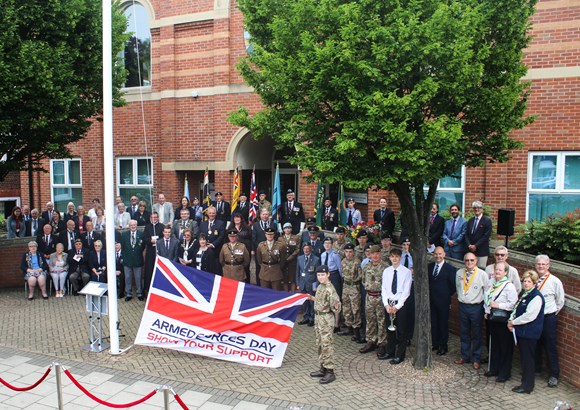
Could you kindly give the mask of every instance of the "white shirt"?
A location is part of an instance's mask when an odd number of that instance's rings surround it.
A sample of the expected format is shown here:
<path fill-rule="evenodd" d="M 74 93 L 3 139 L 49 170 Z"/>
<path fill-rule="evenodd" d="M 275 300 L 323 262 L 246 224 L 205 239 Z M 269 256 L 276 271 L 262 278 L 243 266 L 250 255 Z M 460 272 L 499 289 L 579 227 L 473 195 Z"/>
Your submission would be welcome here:
<path fill-rule="evenodd" d="M 544 297 L 545 303 L 544 314 L 558 313 L 564 306 L 565 300 L 565 296 L 562 281 L 552 274 L 546 279 L 546 280 L 542 282 L 538 288 Z"/>
<path fill-rule="evenodd" d="M 392 266 L 387 267 L 383 272 L 382 279 L 382 299 L 385 306 L 389 306 L 389 300 L 398 301 L 395 305 L 396 309 L 401 309 L 404 305 L 410 294 L 412 279 L 412 272 L 401 264 L 396 269 Z M 397 272 L 397 292 L 393 295 L 392 288 L 392 283 L 395 269 Z"/>
<path fill-rule="evenodd" d="M 476 267 L 471 275 L 476 275 L 471 282 L 471 284 L 468 289 L 464 282 L 464 276 L 465 268 L 459 269 L 456 273 L 456 289 L 459 303 L 476 304 L 483 302 L 484 298 L 484 292 L 487 287 L 488 279 L 484 271 Z"/>
<path fill-rule="evenodd" d="M 504 284 L 497 288 L 492 297 L 491 301 L 496 301 L 499 305 L 499 309 L 512 311 L 518 299 L 518 294 L 515 289 L 512 283 L 508 280 Z M 485 291 L 484 296 L 484 301 L 487 300 L 487 296 L 491 290 L 495 280 L 488 282 L 488 286 Z M 489 314 L 491 310 L 491 306 L 484 302 L 484 307 L 485 313 Z"/>
<path fill-rule="evenodd" d="M 515 268 L 508 264 L 509 268 L 507 277 L 509 281 L 513 284 L 518 294 L 521 292 L 522 286 L 518 271 Z M 485 270 L 488 275 L 488 279 L 492 281 L 494 280 L 494 264 L 492 264 L 487 266 Z"/>

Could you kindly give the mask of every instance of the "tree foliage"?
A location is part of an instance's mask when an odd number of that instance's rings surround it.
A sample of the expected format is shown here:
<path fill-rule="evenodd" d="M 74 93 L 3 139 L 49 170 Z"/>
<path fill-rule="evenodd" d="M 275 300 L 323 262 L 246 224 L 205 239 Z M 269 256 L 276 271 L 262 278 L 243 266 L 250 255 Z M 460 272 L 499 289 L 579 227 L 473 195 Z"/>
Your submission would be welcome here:
<path fill-rule="evenodd" d="M 39 161 L 44 158 L 63 158 L 71 156 L 66 145 L 85 137 L 93 119 L 102 111 L 102 32 L 101 3 L 90 0 L 4 0 L 0 9 L 0 79 L 0 155 L 6 155 L 6 160 L 0 162 L 0 182 L 9 172 L 27 169 L 29 156 L 35 170 L 40 170 Z M 116 58 L 125 41 L 126 19 L 117 3 L 113 8 L 113 19 L 114 95 L 115 105 L 123 105 L 123 100 L 119 91 L 126 75 L 122 63 Z"/>
<path fill-rule="evenodd" d="M 309 179 L 343 183 L 350 188 L 386 188 L 394 191 L 399 199 L 406 225 L 410 231 L 414 256 L 417 305 L 420 312 L 428 312 L 428 297 L 425 248 L 428 216 L 439 179 L 456 171 L 461 165 L 482 166 L 488 161 L 506 161 L 511 150 L 521 145 L 508 135 L 513 129 L 522 128 L 533 120 L 525 116 L 529 85 L 520 81 L 527 71 L 522 62 L 522 49 L 528 45 L 529 18 L 534 10 L 535 0 L 238 0 L 254 50 L 238 64 L 241 74 L 260 96 L 265 108 L 251 115 L 243 106 L 230 116 L 232 123 L 249 128 L 255 137 L 271 136 L 279 146 L 294 146 L 296 153 L 289 158 L 293 163 L 313 172 Z M 431 367 L 428 314 L 422 314 L 418 329 L 419 353 L 415 367 Z"/>

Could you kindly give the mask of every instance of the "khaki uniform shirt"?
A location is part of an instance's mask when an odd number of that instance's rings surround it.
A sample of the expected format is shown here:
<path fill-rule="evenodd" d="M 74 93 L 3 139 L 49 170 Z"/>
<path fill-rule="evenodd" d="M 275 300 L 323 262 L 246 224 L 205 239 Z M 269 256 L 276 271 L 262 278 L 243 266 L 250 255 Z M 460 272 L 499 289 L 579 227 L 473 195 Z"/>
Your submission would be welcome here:
<path fill-rule="evenodd" d="M 260 280 L 273 281 L 282 280 L 283 276 L 280 263 L 285 259 L 284 249 L 280 243 L 281 242 L 273 241 L 271 249 L 268 248 L 267 241 L 263 241 L 258 246 L 256 253 L 257 260 L 260 265 Z"/>
<path fill-rule="evenodd" d="M 371 261 L 364 266 L 363 271 L 363 284 L 367 292 L 381 292 L 382 286 L 382 278 L 383 272 L 387 267 L 386 263 L 381 262 L 374 266 Z"/>
<path fill-rule="evenodd" d="M 235 244 L 229 243 L 225 244 L 222 248 L 219 255 L 219 261 L 223 268 L 223 276 L 240 281 L 245 281 L 245 272 L 244 267 L 248 266 L 250 262 L 250 255 L 245 245 L 240 242 L 236 242 Z"/>

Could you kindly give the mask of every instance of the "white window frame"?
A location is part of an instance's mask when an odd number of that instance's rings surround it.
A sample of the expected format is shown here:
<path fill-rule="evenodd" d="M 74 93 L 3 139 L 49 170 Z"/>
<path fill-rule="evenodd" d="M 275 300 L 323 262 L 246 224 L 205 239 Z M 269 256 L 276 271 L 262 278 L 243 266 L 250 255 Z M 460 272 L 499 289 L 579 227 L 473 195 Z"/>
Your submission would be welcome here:
<path fill-rule="evenodd" d="M 154 184 L 154 174 L 153 157 L 141 156 L 136 157 L 118 157 L 116 160 L 116 177 L 117 181 L 116 188 L 116 194 L 119 195 L 120 193 L 120 188 L 153 188 Z M 151 164 L 149 171 L 150 171 L 150 184 L 138 184 L 138 160 L 149 160 Z M 131 184 L 127 184 L 121 183 L 120 166 L 120 160 L 132 160 L 133 180 Z"/>
<path fill-rule="evenodd" d="M 466 209 L 465 208 L 465 200 L 466 172 L 466 168 L 464 164 L 461 168 L 461 186 L 459 187 L 445 188 L 441 188 L 440 185 L 441 181 L 439 181 L 436 193 L 462 193 L 462 202 L 460 205 L 462 210 Z M 428 192 L 428 187 L 424 188 L 425 192 Z M 438 211 L 442 211 L 441 207 Z"/>
<path fill-rule="evenodd" d="M 152 92 L 153 66 L 153 36 L 151 33 L 152 28 L 154 28 L 154 21 L 151 16 L 154 16 L 154 10 L 149 1 L 143 0 L 137 1 L 124 1 L 120 4 L 124 15 L 128 9 L 133 6 L 136 5 L 142 6 L 145 10 L 147 12 L 151 43 L 150 46 L 150 68 L 149 66 L 150 73 L 149 84 L 147 85 L 133 86 L 129 87 L 124 84 L 122 85 L 121 90 L 123 93 L 131 95 L 134 94 L 148 93 Z M 132 31 L 133 27 L 127 27 L 125 34 Z M 124 48 L 120 53 L 123 57 L 123 65 L 125 64 L 124 55 Z"/>
<path fill-rule="evenodd" d="M 78 188 L 82 189 L 82 158 L 66 158 L 64 159 L 50 159 L 50 171 L 51 193 L 51 202 L 55 203 L 54 192 L 54 188 L 68 188 L 66 189 Z M 80 172 L 80 183 L 76 184 L 70 183 L 69 166 L 71 161 L 78 161 L 80 166 L 79 168 Z M 57 162 L 64 162 L 64 184 L 54 184 L 54 164 Z"/>
<path fill-rule="evenodd" d="M 530 194 L 580 194 L 580 189 L 565 189 L 564 185 L 565 167 L 566 157 L 571 156 L 580 156 L 580 151 L 529 151 L 528 154 L 527 182 L 526 187 L 526 222 L 529 218 Z M 532 188 L 532 184 L 533 158 L 537 156 L 556 156 L 557 165 L 556 166 L 556 175 L 555 188 L 551 189 L 544 189 Z"/>

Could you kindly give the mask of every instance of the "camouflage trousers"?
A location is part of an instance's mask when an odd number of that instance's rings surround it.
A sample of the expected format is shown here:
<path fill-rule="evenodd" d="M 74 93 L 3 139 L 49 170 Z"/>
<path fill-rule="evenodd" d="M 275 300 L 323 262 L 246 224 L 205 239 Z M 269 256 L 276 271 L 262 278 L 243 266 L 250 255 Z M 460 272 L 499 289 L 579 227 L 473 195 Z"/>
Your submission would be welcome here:
<path fill-rule="evenodd" d="M 315 328 L 316 342 L 318 349 L 319 361 L 321 366 L 327 369 L 334 369 L 334 351 L 333 342 L 334 334 L 333 332 L 335 324 L 335 318 L 334 313 L 325 313 L 321 314 L 315 313 Z"/>
<path fill-rule="evenodd" d="M 361 299 L 360 288 L 358 284 L 353 286 L 345 285 L 343 289 L 342 300 L 342 306 L 345 324 L 346 326 L 356 328 L 361 328 Z"/>
<path fill-rule="evenodd" d="M 385 324 L 385 319 L 386 311 L 380 296 L 371 296 L 367 294 L 366 299 L 366 339 L 368 343 L 386 344 L 387 334 Z"/>

